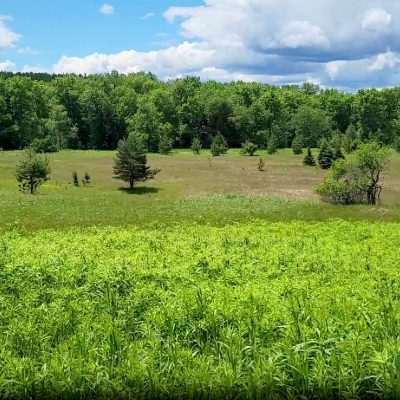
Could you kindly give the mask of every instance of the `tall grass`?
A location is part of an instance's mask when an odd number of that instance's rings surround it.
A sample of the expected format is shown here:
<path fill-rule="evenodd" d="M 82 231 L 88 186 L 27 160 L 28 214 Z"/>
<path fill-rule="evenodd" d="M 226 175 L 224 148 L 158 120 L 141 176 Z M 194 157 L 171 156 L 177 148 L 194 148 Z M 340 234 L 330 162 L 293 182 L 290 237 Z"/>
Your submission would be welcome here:
<path fill-rule="evenodd" d="M 196 225 L 153 229 L 96 228 L 61 232 L 44 231 L 28 235 L 11 232 L 2 235 L 0 247 L 0 398 L 155 398 L 345 398 L 400 398 L 400 269 L 400 225 L 335 222 L 323 224 L 289 223 L 265 224 L 260 222 L 219 228 Z"/>

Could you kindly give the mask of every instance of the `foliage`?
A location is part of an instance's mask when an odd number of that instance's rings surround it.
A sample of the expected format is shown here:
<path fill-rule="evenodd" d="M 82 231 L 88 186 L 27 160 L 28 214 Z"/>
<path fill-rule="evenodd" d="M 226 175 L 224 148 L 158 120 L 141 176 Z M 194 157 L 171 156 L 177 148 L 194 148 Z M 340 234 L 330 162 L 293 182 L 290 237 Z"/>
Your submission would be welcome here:
<path fill-rule="evenodd" d="M 228 149 L 228 146 L 226 140 L 221 134 L 217 134 L 213 139 L 211 145 L 210 151 L 211 151 L 212 156 L 216 157 L 221 155 L 227 153 Z"/>
<path fill-rule="evenodd" d="M 89 173 L 87 172 L 85 172 L 84 177 L 82 181 L 82 183 L 86 186 L 91 184 L 91 177 Z"/>
<path fill-rule="evenodd" d="M 52 138 L 50 137 L 46 137 L 44 138 L 36 138 L 32 141 L 31 148 L 37 153 L 53 153 L 58 151 L 56 144 L 52 142 Z"/>
<path fill-rule="evenodd" d="M 143 139 L 141 137 L 131 133 L 128 138 L 120 141 L 118 145 L 116 157 L 114 161 L 114 176 L 116 179 L 120 179 L 129 183 L 130 190 L 131 188 L 132 190 L 136 182 L 142 182 L 154 178 L 159 171 L 150 168 L 147 164 L 147 158 L 145 152 L 145 147 Z"/>
<path fill-rule="evenodd" d="M 400 135 L 398 136 L 397 136 L 394 142 L 394 146 L 393 146 L 396 151 L 400 153 Z"/>
<path fill-rule="evenodd" d="M 269 154 L 273 154 L 277 152 L 279 144 L 278 138 L 275 134 L 271 134 L 268 140 L 267 149 L 267 153 Z"/>
<path fill-rule="evenodd" d="M 3 398 L 112 398 L 131 397 L 144 398 L 311 398 L 372 398 L 399 398 L 396 344 L 400 306 L 399 294 L 400 230 L 398 224 L 375 224 L 334 221 L 326 223 L 286 223 L 270 224 L 258 222 L 216 228 L 189 224 L 149 229 L 94 228 L 61 232 L 43 231 L 28 236 L 10 232 L 2 236 L 0 246 L 2 311 L 0 315 L 1 389 Z"/>
<path fill-rule="evenodd" d="M 319 154 L 318 159 L 319 166 L 323 169 L 327 169 L 331 168 L 332 165 L 334 160 L 334 153 L 328 141 L 327 140 L 323 140 L 320 146 L 320 150 Z"/>
<path fill-rule="evenodd" d="M 302 138 L 298 135 L 296 135 L 293 140 L 292 143 L 292 150 L 295 155 L 299 155 L 303 153 L 303 142 Z"/>
<path fill-rule="evenodd" d="M 164 155 L 168 155 L 172 150 L 173 148 L 172 129 L 172 125 L 169 123 L 167 123 L 162 125 L 159 142 L 159 153 Z"/>
<path fill-rule="evenodd" d="M 343 146 L 347 153 L 354 140 L 375 141 L 393 146 L 399 127 L 398 105 L 400 101 L 400 92 L 399 88 L 362 90 L 353 94 L 330 89 L 326 90 L 309 85 L 276 87 L 259 83 L 238 82 L 227 84 L 215 82 L 201 82 L 199 78 L 192 77 L 166 82 L 159 80 L 152 74 L 141 73 L 124 75 L 115 73 L 86 76 L 69 75 L 55 76 L 43 74 L 0 74 L 0 147 L 6 150 L 23 148 L 32 144 L 35 139 L 47 139 L 56 150 L 65 148 L 115 150 L 119 141 L 131 132 L 143 136 L 147 151 L 159 152 L 160 141 L 169 140 L 164 137 L 166 129 L 175 135 L 166 135 L 179 147 L 189 148 L 196 136 L 206 148 L 210 145 L 213 137 L 220 133 L 225 137 L 229 147 L 240 147 L 241 143 L 249 141 L 265 149 L 271 133 L 277 136 L 279 148 L 290 146 L 295 135 L 302 136 L 303 146 L 317 146 L 321 139 L 328 139 L 335 130 L 346 136 Z"/>
<path fill-rule="evenodd" d="M 38 155 L 36 153 L 33 149 L 29 148 L 25 150 L 21 160 L 18 163 L 16 167 L 16 178 L 19 185 L 20 191 L 29 193 L 34 194 L 37 190 L 43 183 L 49 179 L 49 175 L 50 171 L 48 159 L 46 157 Z"/>
<path fill-rule="evenodd" d="M 307 148 L 307 153 L 303 161 L 303 164 L 307 166 L 315 166 L 316 164 L 314 157 L 312 153 L 312 151 L 310 147 Z"/>
<path fill-rule="evenodd" d="M 257 151 L 258 147 L 257 145 L 249 141 L 246 141 L 246 142 L 242 144 L 241 153 L 243 155 L 254 156 Z"/>
<path fill-rule="evenodd" d="M 352 158 L 348 160 L 340 160 L 335 162 L 331 172 L 317 190 L 319 194 L 336 203 L 350 204 L 354 203 L 367 202 L 368 204 L 375 205 L 380 197 L 382 189 L 380 182 L 382 178 L 382 174 L 386 166 L 388 157 L 388 150 L 375 143 L 363 144 L 354 154 Z"/>
<path fill-rule="evenodd" d="M 192 142 L 191 148 L 193 153 L 193 154 L 198 155 L 200 154 L 202 148 L 202 144 L 199 138 L 197 137 L 195 137 Z"/>

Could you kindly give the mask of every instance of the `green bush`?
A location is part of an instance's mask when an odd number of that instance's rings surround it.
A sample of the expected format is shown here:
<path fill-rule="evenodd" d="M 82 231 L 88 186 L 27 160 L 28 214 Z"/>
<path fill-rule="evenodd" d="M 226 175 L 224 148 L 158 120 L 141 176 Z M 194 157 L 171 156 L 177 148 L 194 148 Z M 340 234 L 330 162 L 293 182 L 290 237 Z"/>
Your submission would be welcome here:
<path fill-rule="evenodd" d="M 58 149 L 55 143 L 54 144 L 52 140 L 50 137 L 46 137 L 41 139 L 37 138 L 32 141 L 31 148 L 37 153 L 53 153 L 58 152 Z"/>
<path fill-rule="evenodd" d="M 334 161 L 334 153 L 330 145 L 327 140 L 323 140 L 320 147 L 320 150 L 318 158 L 318 162 L 321 168 L 324 169 L 330 169 Z"/>
<path fill-rule="evenodd" d="M 193 152 L 195 155 L 199 155 L 201 151 L 202 147 L 202 144 L 199 138 L 197 137 L 195 137 L 192 142 L 191 148 Z"/>
<path fill-rule="evenodd" d="M 243 155 L 254 156 L 257 151 L 258 147 L 257 145 L 249 141 L 246 141 L 246 142 L 242 144 L 241 153 Z"/>
<path fill-rule="evenodd" d="M 310 147 L 307 148 L 307 153 L 303 161 L 303 164 L 307 166 L 315 166 L 316 164 L 316 162 L 313 155 Z"/>
<path fill-rule="evenodd" d="M 210 150 L 213 157 L 219 156 L 223 154 L 226 154 L 228 150 L 228 146 L 226 140 L 221 134 L 217 134 L 213 139 L 212 141 Z"/>
<path fill-rule="evenodd" d="M 293 152 L 295 155 L 299 155 L 303 153 L 303 143 L 302 138 L 298 135 L 296 135 L 293 140 L 292 144 L 292 148 Z"/>

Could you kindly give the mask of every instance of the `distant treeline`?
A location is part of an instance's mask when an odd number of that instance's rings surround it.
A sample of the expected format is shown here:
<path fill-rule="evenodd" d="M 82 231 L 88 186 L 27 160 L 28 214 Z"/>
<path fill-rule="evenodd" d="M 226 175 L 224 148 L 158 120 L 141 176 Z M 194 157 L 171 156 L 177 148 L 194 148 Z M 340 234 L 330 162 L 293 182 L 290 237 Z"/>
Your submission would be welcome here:
<path fill-rule="evenodd" d="M 152 74 L 143 73 L 124 75 L 115 72 L 107 75 L 80 76 L 76 75 L 20 74 L 0 73 L 0 149 L 21 149 L 33 143 L 47 151 L 55 151 L 63 148 L 82 149 L 115 149 L 120 139 L 132 133 L 144 136 L 149 151 L 158 151 L 161 138 L 169 137 L 176 147 L 189 147 L 195 137 L 207 148 L 216 134 L 222 134 L 230 147 L 237 147 L 248 140 L 264 148 L 273 136 L 280 147 L 290 147 L 295 137 L 305 146 L 317 146 L 323 138 L 328 138 L 338 133 L 352 140 L 375 141 L 392 146 L 400 138 L 400 88 L 377 90 L 373 89 L 363 90 L 353 94 L 330 89 L 326 90 L 312 84 L 279 87 L 256 83 L 235 82 L 231 83 L 205 82 L 193 77 L 166 82 L 160 80 Z"/>

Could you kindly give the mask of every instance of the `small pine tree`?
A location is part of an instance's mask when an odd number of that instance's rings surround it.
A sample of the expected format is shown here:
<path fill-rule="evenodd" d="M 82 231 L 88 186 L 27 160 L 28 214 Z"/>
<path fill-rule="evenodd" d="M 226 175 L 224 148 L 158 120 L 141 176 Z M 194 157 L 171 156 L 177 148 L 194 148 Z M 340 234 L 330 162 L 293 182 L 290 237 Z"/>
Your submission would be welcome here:
<path fill-rule="evenodd" d="M 334 154 L 332 149 L 329 144 L 326 140 L 323 140 L 320 147 L 320 152 L 318 158 L 318 162 L 321 168 L 323 169 L 327 169 L 331 168 L 332 165 L 334 160 Z"/>
<path fill-rule="evenodd" d="M 90 185 L 91 183 L 91 177 L 88 172 L 85 172 L 85 174 L 83 179 L 83 183 L 86 187 L 86 185 Z"/>
<path fill-rule="evenodd" d="M 257 167 L 258 171 L 262 172 L 265 171 L 265 161 L 261 158 L 259 158 L 258 165 Z"/>
<path fill-rule="evenodd" d="M 295 155 L 299 155 L 303 153 L 303 142 L 300 136 L 298 135 L 296 135 L 293 140 L 292 143 L 292 148 L 293 152 Z"/>
<path fill-rule="evenodd" d="M 246 142 L 242 144 L 241 153 L 243 155 L 254 156 L 258 148 L 259 147 L 255 144 L 247 140 Z"/>
<path fill-rule="evenodd" d="M 345 159 L 345 157 L 342 151 L 341 147 L 335 147 L 333 153 L 333 159 L 334 161 L 342 159 Z"/>
<path fill-rule="evenodd" d="M 20 191 L 27 193 L 34 194 L 37 190 L 39 186 L 49 179 L 50 169 L 48 160 L 46 157 L 37 155 L 37 154 L 32 148 L 28 148 L 30 149 L 25 150 L 22 160 L 17 164 L 16 171 L 16 178 L 19 184 Z"/>
<path fill-rule="evenodd" d="M 316 164 L 315 160 L 310 147 L 307 148 L 307 153 L 303 161 L 303 164 L 307 166 L 315 166 Z"/>
<path fill-rule="evenodd" d="M 269 137 L 267 145 L 267 150 L 268 154 L 272 154 L 276 153 L 279 145 L 278 139 L 276 135 L 274 134 L 273 134 Z"/>
<path fill-rule="evenodd" d="M 199 138 L 197 137 L 195 137 L 192 142 L 191 148 L 193 152 L 193 154 L 198 155 L 200 154 L 202 148 L 202 144 Z"/>
<path fill-rule="evenodd" d="M 75 170 L 72 174 L 73 184 L 75 187 L 79 187 L 79 177 L 77 172 Z"/>
<path fill-rule="evenodd" d="M 228 149 L 228 146 L 226 140 L 221 134 L 217 134 L 213 139 L 210 150 L 211 150 L 211 155 L 215 157 L 227 153 Z"/>
<path fill-rule="evenodd" d="M 172 150 L 173 146 L 172 139 L 166 135 L 162 135 L 160 138 L 159 143 L 159 153 L 165 155 L 169 155 Z"/>
<path fill-rule="evenodd" d="M 143 139 L 137 135 L 130 134 L 128 139 L 119 141 L 116 157 L 114 161 L 114 178 L 128 182 L 130 189 L 133 189 L 135 183 L 139 181 L 145 181 L 154 178 L 159 171 L 160 170 L 152 170 L 147 164 L 147 158 L 145 152 L 145 145 Z"/>

